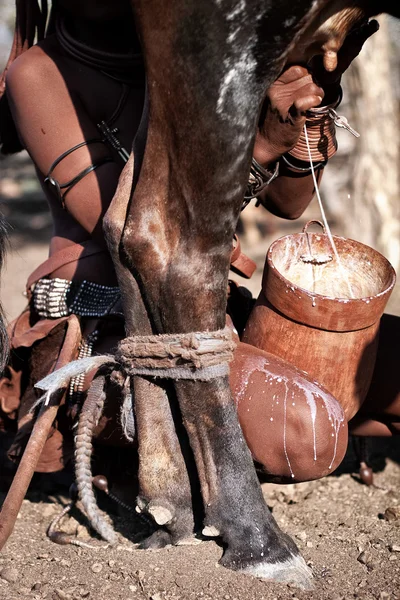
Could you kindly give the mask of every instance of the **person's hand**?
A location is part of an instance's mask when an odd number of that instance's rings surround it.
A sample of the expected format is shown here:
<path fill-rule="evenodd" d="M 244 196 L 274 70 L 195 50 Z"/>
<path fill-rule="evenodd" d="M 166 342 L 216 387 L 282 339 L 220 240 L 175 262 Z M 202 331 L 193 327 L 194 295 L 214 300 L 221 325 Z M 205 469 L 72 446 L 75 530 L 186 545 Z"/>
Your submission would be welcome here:
<path fill-rule="evenodd" d="M 306 68 L 298 65 L 288 67 L 269 88 L 263 105 L 253 153 L 255 160 L 261 165 L 266 167 L 277 160 L 285 153 L 291 150 L 296 144 L 302 131 L 306 118 L 306 111 L 319 105 L 324 97 L 324 90 L 314 83 L 312 76 Z"/>
<path fill-rule="evenodd" d="M 338 96 L 338 90 L 343 73 L 346 71 L 352 62 L 358 55 L 367 39 L 379 30 L 379 24 L 374 18 L 370 21 L 363 21 L 360 25 L 349 32 L 342 44 L 336 55 L 333 51 L 329 60 L 325 55 L 314 56 L 308 64 L 308 66 L 313 75 L 314 80 L 325 90 L 325 103 L 329 103 L 336 100 Z"/>

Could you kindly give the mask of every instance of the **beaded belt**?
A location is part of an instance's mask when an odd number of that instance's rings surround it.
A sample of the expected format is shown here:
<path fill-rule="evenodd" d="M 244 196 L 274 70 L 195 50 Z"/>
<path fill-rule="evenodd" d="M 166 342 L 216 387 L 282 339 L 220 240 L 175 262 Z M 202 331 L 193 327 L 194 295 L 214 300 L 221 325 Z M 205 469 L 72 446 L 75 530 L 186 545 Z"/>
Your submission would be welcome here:
<path fill-rule="evenodd" d="M 41 279 L 37 281 L 33 293 L 33 305 L 35 310 L 39 316 L 47 318 L 58 318 L 72 314 L 85 317 L 103 317 L 110 314 L 117 315 L 122 315 L 120 307 L 118 307 L 121 296 L 119 288 L 102 285 L 88 281 L 78 282 L 57 278 L 51 279 Z"/>

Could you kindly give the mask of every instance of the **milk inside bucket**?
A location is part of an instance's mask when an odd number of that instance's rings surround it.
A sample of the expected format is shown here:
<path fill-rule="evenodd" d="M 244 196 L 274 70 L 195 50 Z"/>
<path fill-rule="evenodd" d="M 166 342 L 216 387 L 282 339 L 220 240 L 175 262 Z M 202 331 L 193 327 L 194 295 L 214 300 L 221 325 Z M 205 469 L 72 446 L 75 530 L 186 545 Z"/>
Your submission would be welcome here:
<path fill-rule="evenodd" d="M 364 400 L 370 384 L 376 357 L 380 320 L 395 283 L 395 271 L 387 259 L 372 248 L 354 240 L 333 236 L 335 252 L 320 221 L 309 221 L 301 233 L 287 235 L 275 241 L 269 248 L 263 276 L 262 290 L 248 321 L 243 336 L 243 341 L 283 358 L 304 371 L 331 392 L 343 406 L 348 420 L 357 413 Z M 309 232 L 310 224 L 316 224 L 323 229 L 315 233 Z"/>

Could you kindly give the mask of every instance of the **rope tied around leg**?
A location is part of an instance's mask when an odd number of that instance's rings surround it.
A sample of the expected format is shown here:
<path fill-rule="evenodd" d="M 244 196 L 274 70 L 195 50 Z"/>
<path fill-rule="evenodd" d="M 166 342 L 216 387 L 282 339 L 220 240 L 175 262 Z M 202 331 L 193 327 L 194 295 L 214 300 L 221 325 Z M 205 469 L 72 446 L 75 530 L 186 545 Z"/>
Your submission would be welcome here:
<path fill-rule="evenodd" d="M 215 331 L 180 334 L 169 334 L 142 336 L 131 336 L 121 341 L 114 355 L 96 355 L 75 361 L 53 372 L 35 384 L 35 388 L 45 391 L 44 402 L 47 405 L 52 395 L 59 389 L 68 386 L 71 378 L 82 373 L 86 373 L 93 369 L 108 368 L 112 371 L 120 369 L 126 376 L 147 376 L 180 380 L 184 379 L 206 381 L 229 374 L 229 363 L 233 358 L 235 344 L 232 338 L 232 332 L 229 327 Z"/>
<path fill-rule="evenodd" d="M 232 331 L 227 327 L 220 330 L 207 332 L 194 332 L 182 334 L 169 334 L 142 336 L 131 336 L 121 341 L 115 355 L 116 360 L 127 374 L 134 375 L 145 375 L 157 377 L 176 379 L 207 380 L 229 374 L 229 363 L 233 358 L 235 344 L 232 339 Z"/>
<path fill-rule="evenodd" d="M 99 532 L 102 537 L 112 543 L 117 539 L 111 527 L 98 514 L 96 502 L 93 496 L 91 472 L 92 434 L 94 426 L 102 414 L 105 399 L 104 378 L 105 373 L 122 371 L 122 375 L 142 375 L 165 378 L 205 381 L 229 375 L 229 363 L 232 359 L 235 346 L 230 328 L 215 331 L 180 334 L 172 334 L 130 337 L 121 342 L 115 355 L 95 355 L 77 360 L 53 372 L 35 384 L 35 388 L 43 390 L 41 413 L 46 415 L 45 423 L 38 423 L 35 427 L 22 460 L 27 464 L 25 475 L 18 473 L 3 505 L 3 509 L 0 515 L 0 547 L 6 542 L 12 530 L 27 487 L 34 471 L 34 461 L 39 441 L 44 444 L 58 410 L 52 411 L 52 400 L 60 394 L 60 390 L 67 389 L 72 378 L 95 369 L 97 373 L 93 381 L 80 417 L 76 443 L 76 467 L 77 479 L 81 497 L 92 526 Z M 129 410 L 128 397 L 126 409 Z M 39 432 L 38 424 L 43 431 Z"/>
<path fill-rule="evenodd" d="M 58 404 L 62 396 L 61 391 L 67 389 L 73 377 L 96 370 L 96 374 L 80 417 L 76 448 L 77 481 L 80 488 L 80 494 L 91 523 L 103 538 L 113 543 L 117 538 L 109 524 L 99 517 L 91 485 L 91 460 L 93 427 L 102 414 L 105 399 L 104 376 L 112 371 L 119 371 L 128 376 L 143 375 L 162 378 L 206 381 L 229 374 L 229 362 L 233 359 L 234 343 L 232 339 L 232 332 L 228 327 L 218 331 L 193 333 L 140 336 L 133 336 L 122 341 L 115 355 L 96 355 L 76 360 L 53 372 L 35 384 L 35 388 L 45 392 L 40 399 L 41 409 L 12 485 L 3 504 L 0 516 L 0 548 L 4 545 L 12 531 L 24 496 L 35 469 L 36 461 L 41 452 L 57 413 Z"/>

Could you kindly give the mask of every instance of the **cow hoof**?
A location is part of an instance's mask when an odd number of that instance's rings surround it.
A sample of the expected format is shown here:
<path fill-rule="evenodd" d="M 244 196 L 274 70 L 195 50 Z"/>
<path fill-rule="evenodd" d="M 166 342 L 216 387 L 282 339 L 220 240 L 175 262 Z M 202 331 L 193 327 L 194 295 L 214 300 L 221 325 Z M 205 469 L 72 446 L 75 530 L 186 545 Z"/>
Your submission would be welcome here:
<path fill-rule="evenodd" d="M 155 532 L 147 538 L 140 543 L 138 547 L 141 549 L 148 550 L 146 549 L 154 550 L 161 549 L 166 547 L 172 545 L 172 537 L 170 533 L 166 530 L 160 529 Z"/>
<path fill-rule="evenodd" d="M 295 585 L 301 589 L 306 590 L 311 590 L 313 586 L 312 583 L 312 572 L 307 566 L 303 558 L 299 555 L 291 555 L 290 558 L 280 562 L 256 561 L 254 563 L 241 566 L 234 563 L 230 564 L 226 561 L 221 561 L 224 566 L 246 574 L 252 575 L 258 578 L 262 578 L 282 583 Z"/>

